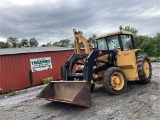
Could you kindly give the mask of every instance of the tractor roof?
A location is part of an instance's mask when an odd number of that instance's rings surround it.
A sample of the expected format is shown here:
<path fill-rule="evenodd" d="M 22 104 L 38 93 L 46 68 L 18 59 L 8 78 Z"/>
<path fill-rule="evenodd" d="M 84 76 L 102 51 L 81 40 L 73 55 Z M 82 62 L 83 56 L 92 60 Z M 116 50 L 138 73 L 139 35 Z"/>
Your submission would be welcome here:
<path fill-rule="evenodd" d="M 127 31 L 121 31 L 123 30 L 120 31 L 109 33 L 96 37 L 95 40 L 99 40 L 98 39 L 110 36 L 117 35 L 125 34 L 132 35 L 132 33 Z"/>

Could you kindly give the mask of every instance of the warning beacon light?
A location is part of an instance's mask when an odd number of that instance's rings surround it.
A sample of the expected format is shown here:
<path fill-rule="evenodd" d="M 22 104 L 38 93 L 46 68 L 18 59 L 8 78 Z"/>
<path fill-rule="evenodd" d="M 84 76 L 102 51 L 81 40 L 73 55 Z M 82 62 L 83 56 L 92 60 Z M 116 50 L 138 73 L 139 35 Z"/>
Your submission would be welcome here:
<path fill-rule="evenodd" d="M 119 26 L 119 28 L 122 32 L 122 26 Z"/>

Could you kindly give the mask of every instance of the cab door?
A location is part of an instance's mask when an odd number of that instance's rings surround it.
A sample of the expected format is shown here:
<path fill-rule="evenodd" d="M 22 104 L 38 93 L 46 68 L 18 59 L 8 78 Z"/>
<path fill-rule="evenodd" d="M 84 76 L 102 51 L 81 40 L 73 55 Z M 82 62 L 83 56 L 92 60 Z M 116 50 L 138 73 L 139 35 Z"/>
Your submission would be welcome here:
<path fill-rule="evenodd" d="M 139 79 L 138 76 L 137 64 L 136 59 L 136 54 L 135 54 L 137 50 L 140 50 L 138 49 L 134 49 L 134 47 L 132 46 L 134 46 L 132 41 L 134 41 L 130 39 L 132 39 L 132 36 L 130 35 L 120 35 L 121 42 L 122 44 L 122 49 L 123 47 L 122 51 L 120 50 L 118 51 L 117 58 L 117 66 L 121 68 L 124 72 L 128 80 L 131 81 L 137 80 Z"/>
<path fill-rule="evenodd" d="M 135 52 L 138 50 L 126 50 L 124 51 L 119 51 L 117 55 L 117 66 L 122 69 L 126 76 L 129 81 L 139 80 L 138 79 L 138 73 L 136 59 Z"/>

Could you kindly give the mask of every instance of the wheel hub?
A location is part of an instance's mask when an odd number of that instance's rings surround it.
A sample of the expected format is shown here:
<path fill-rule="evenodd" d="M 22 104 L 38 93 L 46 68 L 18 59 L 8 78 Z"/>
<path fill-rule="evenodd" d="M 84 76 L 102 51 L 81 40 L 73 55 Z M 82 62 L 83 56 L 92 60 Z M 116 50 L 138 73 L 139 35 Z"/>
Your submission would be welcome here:
<path fill-rule="evenodd" d="M 121 90 L 123 88 L 124 84 L 124 79 L 122 75 L 121 74 L 121 73 L 116 72 L 112 75 L 111 79 L 111 83 L 113 88 L 117 90 Z"/>
<path fill-rule="evenodd" d="M 146 61 L 144 61 L 143 68 L 145 76 L 148 77 L 150 74 L 150 70 L 149 63 Z"/>
<path fill-rule="evenodd" d="M 116 78 L 115 81 L 116 84 L 120 84 L 120 82 L 119 78 Z"/>

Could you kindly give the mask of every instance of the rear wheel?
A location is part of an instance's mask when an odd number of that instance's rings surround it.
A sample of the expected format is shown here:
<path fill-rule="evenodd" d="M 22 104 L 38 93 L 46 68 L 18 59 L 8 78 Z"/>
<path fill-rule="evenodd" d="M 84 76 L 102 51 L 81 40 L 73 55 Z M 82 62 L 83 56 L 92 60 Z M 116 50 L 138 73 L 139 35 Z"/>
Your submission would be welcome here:
<path fill-rule="evenodd" d="M 141 55 L 137 56 L 137 65 L 138 71 L 139 81 L 136 82 L 143 84 L 149 83 L 151 78 L 152 72 L 151 64 L 149 59 L 147 55 Z"/>
<path fill-rule="evenodd" d="M 108 68 L 105 72 L 103 78 L 103 85 L 107 93 L 108 91 L 108 93 L 113 95 L 120 94 L 126 89 L 127 85 L 127 81 L 126 77 L 124 73 L 120 68 L 116 67 L 110 67 L 112 68 Z"/>

